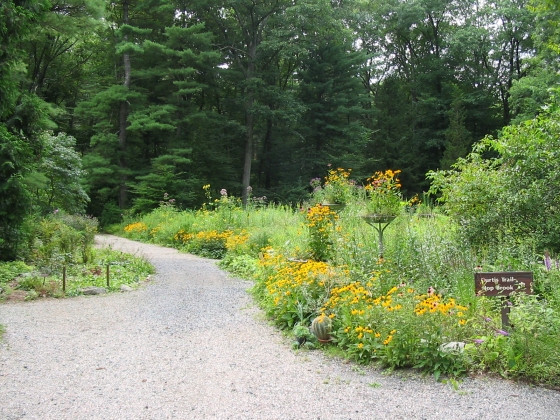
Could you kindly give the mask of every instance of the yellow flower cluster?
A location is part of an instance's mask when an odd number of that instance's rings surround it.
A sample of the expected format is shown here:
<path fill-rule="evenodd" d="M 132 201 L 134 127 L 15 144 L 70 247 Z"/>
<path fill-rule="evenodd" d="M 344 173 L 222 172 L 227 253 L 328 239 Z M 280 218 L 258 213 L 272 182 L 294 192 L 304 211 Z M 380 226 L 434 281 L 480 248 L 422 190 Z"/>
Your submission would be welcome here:
<path fill-rule="evenodd" d="M 202 231 L 195 233 L 190 233 L 182 229 L 173 236 L 175 241 L 185 244 L 190 241 L 194 240 L 204 242 L 221 241 L 225 243 L 228 250 L 232 250 L 245 243 L 249 238 L 248 232 L 244 230 L 237 234 L 230 230 L 219 232 L 216 230 L 206 231 Z"/>
<path fill-rule="evenodd" d="M 380 171 L 375 172 L 373 176 L 368 179 L 368 184 L 364 187 L 368 191 L 375 191 L 376 193 L 387 194 L 394 194 L 400 190 L 401 186 L 398 176 L 401 172 L 401 170 L 394 170 L 389 169 L 384 172 Z"/>
<path fill-rule="evenodd" d="M 334 310 L 338 307 L 349 307 L 351 315 L 364 315 L 367 309 L 371 310 L 375 306 L 379 306 L 390 312 L 399 310 L 403 308 L 402 304 L 394 302 L 392 295 L 400 289 L 397 287 L 393 287 L 384 295 L 374 297 L 371 291 L 362 285 L 360 281 L 355 281 L 344 286 L 332 289 L 328 300 L 324 307 L 328 309 Z M 376 275 L 368 282 L 368 286 L 372 285 L 376 279 Z M 407 288 L 406 293 L 414 293 L 413 289 Z M 359 305 L 359 309 L 354 307 Z"/>
<path fill-rule="evenodd" d="M 303 293 L 309 298 L 315 298 L 319 299 L 327 294 L 326 287 L 327 280 L 335 276 L 335 271 L 328 263 L 324 262 L 309 260 L 304 262 L 292 261 L 287 260 L 284 256 L 275 253 L 272 249 L 268 248 L 263 250 L 263 252 L 260 263 L 262 267 L 268 267 L 273 269 L 267 279 L 265 284 L 267 293 L 277 307 L 285 306 L 290 307 L 297 304 L 298 301 L 304 302 Z"/>
<path fill-rule="evenodd" d="M 277 275 L 270 277 L 267 283 L 267 288 L 269 295 L 273 297 L 275 305 L 281 305 L 283 301 L 291 295 L 300 295 L 302 291 L 324 286 L 323 277 L 330 275 L 331 268 L 326 262 L 309 261 L 304 263 L 288 263 L 283 268 L 278 271 Z"/>
<path fill-rule="evenodd" d="M 342 168 L 338 168 L 336 169 L 330 169 L 327 176 L 325 178 L 325 186 L 330 185 L 346 185 L 351 173 L 351 169 L 346 170 Z"/>
<path fill-rule="evenodd" d="M 181 230 L 175 234 L 174 239 L 181 242 L 186 243 L 192 240 L 197 240 L 209 242 L 210 241 L 221 240 L 225 240 L 231 233 L 230 231 L 220 232 L 215 230 L 209 231 L 203 231 L 195 233 L 189 233 L 183 230 Z"/>
<path fill-rule="evenodd" d="M 457 304 L 456 300 L 452 298 L 446 300 L 442 299 L 441 295 L 433 294 L 426 294 L 422 295 L 416 296 L 417 303 L 414 309 L 415 315 L 421 316 L 427 313 L 430 314 L 440 314 L 457 317 L 459 325 L 464 325 L 466 322 L 465 317 L 465 313 L 468 309 L 467 307 Z"/>
<path fill-rule="evenodd" d="M 308 221 L 308 226 L 311 228 L 315 228 L 321 231 L 333 225 L 333 220 L 337 220 L 338 216 L 336 212 L 332 211 L 328 206 L 323 206 L 320 204 L 314 206 L 309 209 L 306 216 Z"/>
<path fill-rule="evenodd" d="M 146 224 L 142 222 L 137 222 L 128 225 L 124 227 L 124 231 L 128 233 L 135 233 L 133 232 L 141 233 L 147 231 L 148 228 Z"/>
<path fill-rule="evenodd" d="M 247 231 L 243 229 L 240 233 L 236 234 L 232 234 L 226 238 L 226 248 L 230 251 L 236 250 L 246 243 L 249 239 L 249 235 Z"/>
<path fill-rule="evenodd" d="M 175 241 L 183 243 L 183 244 L 187 242 L 192 238 L 192 234 L 182 229 L 181 229 L 174 235 L 174 239 Z"/>

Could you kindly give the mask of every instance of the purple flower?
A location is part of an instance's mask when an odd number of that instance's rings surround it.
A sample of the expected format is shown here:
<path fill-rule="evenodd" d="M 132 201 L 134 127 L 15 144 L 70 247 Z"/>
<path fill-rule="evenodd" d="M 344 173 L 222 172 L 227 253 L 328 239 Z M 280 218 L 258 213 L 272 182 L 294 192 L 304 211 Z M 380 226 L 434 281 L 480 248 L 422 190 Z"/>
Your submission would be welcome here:
<path fill-rule="evenodd" d="M 501 330 L 496 330 L 496 333 L 500 335 L 507 336 L 509 336 L 509 333 L 507 331 Z"/>
<path fill-rule="evenodd" d="M 491 318 L 487 317 L 486 318 L 485 316 L 484 321 L 489 322 L 493 321 L 492 320 Z"/>
<path fill-rule="evenodd" d="M 484 340 L 482 339 L 474 339 L 474 343 L 478 345 L 482 344 L 483 342 L 484 344 Z"/>
<path fill-rule="evenodd" d="M 317 177 L 310 180 L 310 186 L 314 188 L 315 189 L 317 189 L 317 187 L 320 187 L 321 183 L 321 178 L 317 178 Z"/>

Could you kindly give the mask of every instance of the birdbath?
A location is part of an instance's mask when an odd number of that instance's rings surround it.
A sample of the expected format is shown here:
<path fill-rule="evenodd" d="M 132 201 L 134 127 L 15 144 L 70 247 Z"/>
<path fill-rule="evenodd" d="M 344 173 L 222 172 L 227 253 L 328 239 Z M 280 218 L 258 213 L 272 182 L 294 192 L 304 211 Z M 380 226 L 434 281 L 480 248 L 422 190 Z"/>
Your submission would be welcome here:
<path fill-rule="evenodd" d="M 365 220 L 365 222 L 372 226 L 378 233 L 379 254 L 379 258 L 383 258 L 384 249 L 383 242 L 383 234 L 388 225 L 396 218 L 396 215 L 384 214 L 368 214 L 361 217 Z"/>

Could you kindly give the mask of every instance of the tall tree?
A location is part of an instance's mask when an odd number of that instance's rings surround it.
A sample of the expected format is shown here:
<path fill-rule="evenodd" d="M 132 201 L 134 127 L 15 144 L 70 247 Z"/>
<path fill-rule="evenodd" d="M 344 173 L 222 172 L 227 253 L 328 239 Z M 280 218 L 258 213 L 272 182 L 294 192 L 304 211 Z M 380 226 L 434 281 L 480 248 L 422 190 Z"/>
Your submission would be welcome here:
<path fill-rule="evenodd" d="M 0 209 L 0 260 L 8 260 L 16 257 L 18 246 L 22 238 L 21 225 L 31 209 L 29 195 L 22 178 L 30 172 L 40 148 L 40 143 L 37 135 L 49 122 L 45 112 L 45 104 L 34 95 L 25 92 L 24 83 L 26 75 L 24 61 L 26 55 L 22 45 L 32 30 L 33 24 L 39 20 L 48 7 L 48 2 L 40 0 L 8 0 L 0 4 Z"/>
<path fill-rule="evenodd" d="M 255 150 L 256 135 L 255 131 L 256 115 L 261 104 L 257 99 L 258 91 L 269 88 L 263 81 L 263 71 L 270 62 L 262 61 L 263 56 L 261 52 L 263 41 L 267 41 L 269 50 L 278 39 L 267 39 L 275 20 L 281 19 L 288 8 L 293 6 L 293 2 L 286 0 L 226 0 L 205 9 L 206 21 L 214 28 L 219 37 L 220 48 L 225 52 L 226 64 L 232 72 L 236 71 L 240 77 L 240 94 L 243 113 L 244 135 L 244 145 L 242 179 L 242 200 L 246 205 L 251 178 L 252 168 Z M 281 43 L 276 49 L 282 49 Z"/>
<path fill-rule="evenodd" d="M 303 116 L 301 131 L 307 147 L 303 152 L 305 173 L 311 176 L 319 176 L 326 171 L 327 164 L 349 167 L 355 167 L 357 162 L 355 155 L 361 152 L 368 139 L 368 133 L 361 120 L 366 113 L 366 99 L 365 92 L 358 77 L 359 69 L 365 60 L 363 55 L 354 51 L 343 39 L 330 37 L 312 43 L 312 48 L 303 62 L 299 75 L 299 96 L 307 109 Z"/>

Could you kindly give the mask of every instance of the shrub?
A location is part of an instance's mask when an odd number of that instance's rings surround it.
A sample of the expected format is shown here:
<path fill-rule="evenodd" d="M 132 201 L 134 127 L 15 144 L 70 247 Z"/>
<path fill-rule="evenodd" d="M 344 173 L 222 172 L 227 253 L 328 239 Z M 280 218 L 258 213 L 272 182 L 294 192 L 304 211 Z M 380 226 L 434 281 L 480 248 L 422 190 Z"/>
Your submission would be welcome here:
<path fill-rule="evenodd" d="M 431 191 L 440 193 L 447 212 L 460 224 L 464 233 L 474 245 L 495 245 L 503 243 L 503 238 L 516 241 L 531 238 L 539 250 L 549 249 L 554 252 L 560 252 L 560 197 L 556 191 L 560 180 L 560 127 L 557 122 L 560 117 L 560 107 L 558 103 L 554 103 L 538 117 L 522 124 L 505 127 L 498 139 L 488 137 L 474 146 L 470 155 L 464 159 L 459 159 L 451 171 L 433 172 L 429 175 L 433 181 Z"/>
<path fill-rule="evenodd" d="M 18 276 L 23 273 L 29 272 L 31 269 L 31 267 L 21 261 L 15 261 L 13 262 L 0 263 L 0 284 L 5 284 L 11 281 Z"/>

